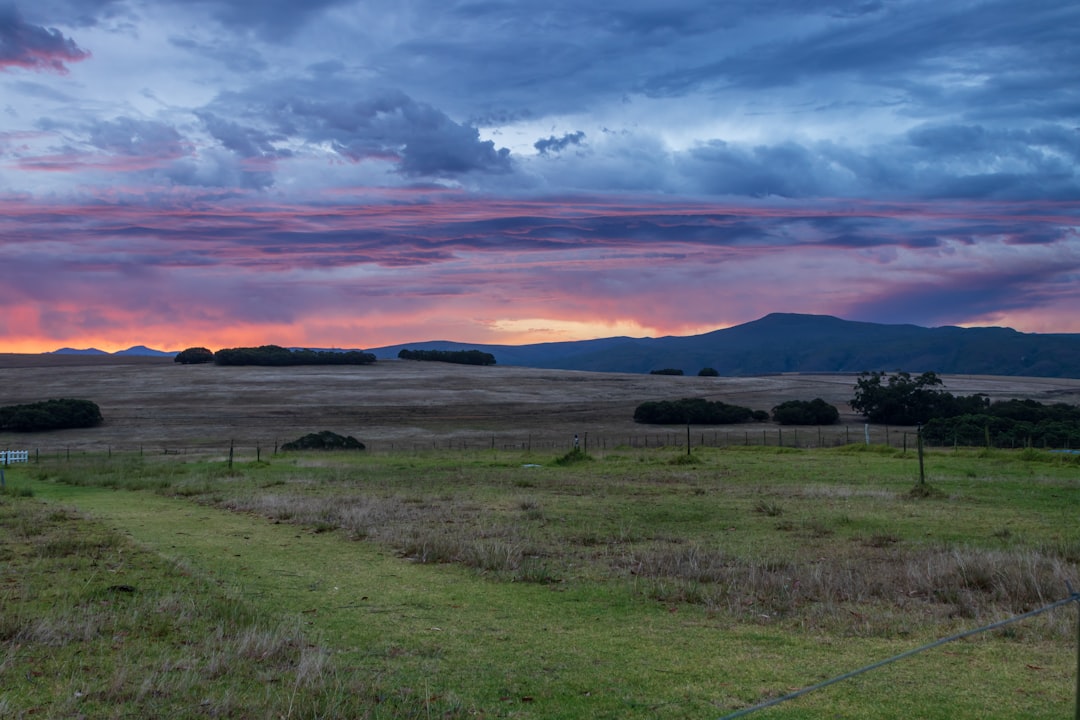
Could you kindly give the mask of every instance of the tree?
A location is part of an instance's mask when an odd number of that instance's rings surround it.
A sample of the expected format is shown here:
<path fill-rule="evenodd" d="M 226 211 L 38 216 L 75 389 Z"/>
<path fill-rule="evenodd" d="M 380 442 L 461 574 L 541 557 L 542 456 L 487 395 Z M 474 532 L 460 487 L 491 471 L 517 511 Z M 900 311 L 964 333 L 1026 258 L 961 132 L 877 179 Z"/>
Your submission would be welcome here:
<path fill-rule="evenodd" d="M 702 369 L 698 372 L 698 376 L 707 377 L 718 377 L 719 373 L 715 368 L 707 367 Z"/>
<path fill-rule="evenodd" d="M 855 387 L 855 394 L 850 403 L 852 408 L 872 422 L 902 425 L 913 425 L 926 422 L 938 414 L 943 407 L 955 404 L 956 398 L 943 390 L 938 389 L 944 382 L 933 372 L 925 372 L 915 378 L 908 372 L 898 371 L 891 375 L 877 371 L 861 373 Z"/>
<path fill-rule="evenodd" d="M 670 368 L 665 368 L 661 369 L 655 369 L 649 372 L 653 375 L 665 375 L 680 376 L 684 375 L 684 371 L 682 369 Z"/>
<path fill-rule="evenodd" d="M 208 349 L 203 347 L 191 347 L 182 351 L 174 358 L 174 362 L 184 364 L 189 364 L 210 363 L 214 361 L 214 353 Z"/>

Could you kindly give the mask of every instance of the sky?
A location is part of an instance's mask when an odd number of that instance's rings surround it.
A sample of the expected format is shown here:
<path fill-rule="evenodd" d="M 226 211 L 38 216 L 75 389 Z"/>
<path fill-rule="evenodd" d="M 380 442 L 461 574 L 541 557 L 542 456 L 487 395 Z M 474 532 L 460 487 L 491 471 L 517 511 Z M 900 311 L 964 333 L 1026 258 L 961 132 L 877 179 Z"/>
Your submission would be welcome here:
<path fill-rule="evenodd" d="M 515 344 L 620 336 L 692 335 L 751 321 L 776 311 L 821 314 L 869 322 L 1012 327 L 1025 332 L 1080 332 L 1080 5 L 1072 0 L 834 0 L 620 0 L 612 2 L 545 0 L 0 0 L 0 352 L 32 352 L 90 346 L 113 352 L 139 343 L 165 350 L 260 345 L 361 348 L 430 340 Z"/>

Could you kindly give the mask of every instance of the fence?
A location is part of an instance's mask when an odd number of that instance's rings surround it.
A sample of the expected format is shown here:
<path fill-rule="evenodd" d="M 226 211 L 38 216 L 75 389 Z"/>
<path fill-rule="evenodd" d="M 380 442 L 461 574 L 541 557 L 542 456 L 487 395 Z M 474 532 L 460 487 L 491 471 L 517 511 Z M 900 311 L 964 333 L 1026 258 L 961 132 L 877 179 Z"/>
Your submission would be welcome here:
<path fill-rule="evenodd" d="M 745 446 L 802 449 L 826 448 L 857 444 L 889 447 L 906 452 L 917 448 L 918 433 L 916 428 L 861 424 L 822 426 L 778 426 L 770 423 L 729 426 L 667 426 L 635 425 L 619 429 L 591 429 L 583 422 L 584 427 L 510 428 L 488 431 L 473 428 L 438 431 L 422 431 L 380 437 L 377 430 L 371 438 L 356 432 L 369 453 L 410 453 L 495 450 L 518 452 L 565 452 L 575 447 L 594 455 L 639 450 L 675 449 L 684 452 L 698 448 L 721 448 Z M 148 437 L 144 443 L 123 443 L 80 442 L 69 445 L 41 446 L 30 451 L 21 451 L 21 462 L 43 459 L 70 459 L 77 455 L 110 455 L 114 454 L 219 456 L 234 447 L 236 457 L 263 459 L 278 454 L 281 445 L 296 437 L 267 437 L 244 433 L 242 429 L 224 441 L 197 441 L 156 439 Z M 930 443 L 924 438 L 924 447 L 954 450 L 971 446 Z"/>
<path fill-rule="evenodd" d="M 6 450 L 4 451 L 0 451 L 0 465 L 6 465 L 16 463 L 25 463 L 29 461 L 29 450 L 14 451 L 10 450 Z"/>

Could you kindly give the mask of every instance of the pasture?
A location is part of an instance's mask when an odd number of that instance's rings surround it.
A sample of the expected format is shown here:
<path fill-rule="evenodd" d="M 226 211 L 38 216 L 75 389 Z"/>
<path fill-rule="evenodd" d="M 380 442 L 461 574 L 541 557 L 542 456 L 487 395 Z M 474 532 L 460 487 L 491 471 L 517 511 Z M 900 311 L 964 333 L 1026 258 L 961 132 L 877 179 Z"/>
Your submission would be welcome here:
<path fill-rule="evenodd" d="M 181 367 L 159 361 L 19 365 L 7 361 L 3 404 L 74 395 L 100 403 L 106 425 L 36 437 L 0 436 L 0 444 L 45 448 L 36 462 L 8 467 L 0 508 L 0 688 L 0 717 L 354 717 L 715 718 L 961 631 L 1042 607 L 1080 584 L 1080 463 L 1075 456 L 1034 451 L 934 450 L 925 459 L 929 493 L 911 494 L 919 473 L 914 448 L 854 444 L 807 448 L 744 445 L 645 447 L 629 418 L 638 401 L 697 395 L 766 409 L 784 400 L 818 397 L 841 404 L 850 394 L 852 377 L 682 378 L 396 363 L 357 369 L 282 369 Z M 1071 712 L 1076 692 L 1077 606 L 1073 605 L 935 649 L 751 716 L 767 718 L 910 718 L 1063 717 Z M 949 390 L 1048 400 L 1075 398 L 1078 381 L 946 377 Z M 271 453 L 269 442 L 324 429 L 355 435 L 375 450 L 363 453 Z M 246 450 L 230 465 L 222 451 L 227 442 L 265 448 L 259 459 Z M 589 453 L 569 453 L 567 438 L 588 432 Z"/>

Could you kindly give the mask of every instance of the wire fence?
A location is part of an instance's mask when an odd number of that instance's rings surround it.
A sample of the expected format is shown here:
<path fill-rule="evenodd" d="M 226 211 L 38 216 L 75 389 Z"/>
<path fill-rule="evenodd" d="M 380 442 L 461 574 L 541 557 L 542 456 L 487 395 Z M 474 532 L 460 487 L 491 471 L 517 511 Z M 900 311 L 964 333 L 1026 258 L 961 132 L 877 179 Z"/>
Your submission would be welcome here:
<path fill-rule="evenodd" d="M 718 448 L 750 446 L 801 449 L 827 448 L 853 444 L 879 445 L 907 451 L 916 448 L 917 429 L 867 425 L 802 426 L 778 426 L 770 424 L 720 427 L 635 426 L 624 430 L 594 430 L 574 427 L 527 430 L 509 428 L 492 431 L 458 429 L 367 437 L 356 433 L 368 452 L 409 453 L 493 450 L 529 452 L 564 452 L 576 447 L 587 453 L 600 454 L 633 450 Z M 68 443 L 59 443 L 52 437 L 48 443 L 28 442 L 9 435 L 9 442 L 30 445 L 29 460 L 70 459 L 79 455 L 110 455 L 114 453 L 136 453 L 144 455 L 220 455 L 232 446 L 237 458 L 254 455 L 261 459 L 277 454 L 295 436 L 257 437 L 238 427 L 235 435 L 222 435 L 216 440 L 148 440 L 144 442 L 97 442 L 86 438 Z"/>
<path fill-rule="evenodd" d="M 787 702 L 832 685 L 951 642 L 989 631 L 1039 615 L 1075 602 L 1080 604 L 1080 593 L 1068 586 L 1069 595 L 1057 601 L 1031 611 L 986 625 L 951 635 L 901 653 L 790 693 L 737 711 L 724 716 L 719 720 L 732 720 Z M 1078 619 L 1078 670 L 1076 696 L 1076 719 L 1080 720 L 1080 619 Z"/>
<path fill-rule="evenodd" d="M 593 430 L 544 428 L 531 431 L 510 428 L 492 431 L 457 429 L 366 437 L 358 433 L 366 451 L 374 453 L 410 453 L 494 450 L 528 453 L 563 452 L 576 448 L 595 455 L 636 450 L 674 449 L 688 452 L 699 448 L 760 447 L 807 449 L 838 447 L 848 445 L 873 445 L 907 452 L 917 449 L 918 428 L 859 424 L 824 426 L 778 426 L 769 424 L 722 427 L 689 426 L 680 428 L 647 426 L 635 426 L 626 430 Z M 283 445 L 296 437 L 257 437 L 238 427 L 235 435 L 222 434 L 218 440 L 182 440 L 108 443 L 84 439 L 70 443 L 33 444 L 27 452 L 30 462 L 45 459 L 70 459 L 79 455 L 110 455 L 114 454 L 219 456 L 232 450 L 237 459 L 264 459 L 280 453 Z M 930 443 L 924 439 L 925 448 L 958 450 L 970 447 L 954 443 Z M 1080 452 L 1067 448 L 1044 448 L 1065 453 Z"/>

